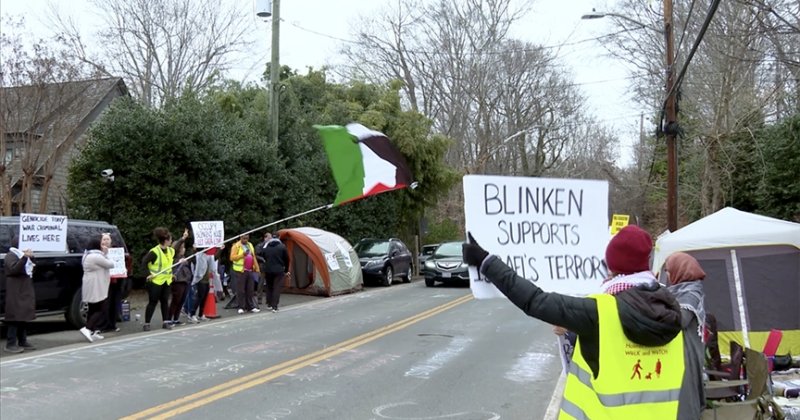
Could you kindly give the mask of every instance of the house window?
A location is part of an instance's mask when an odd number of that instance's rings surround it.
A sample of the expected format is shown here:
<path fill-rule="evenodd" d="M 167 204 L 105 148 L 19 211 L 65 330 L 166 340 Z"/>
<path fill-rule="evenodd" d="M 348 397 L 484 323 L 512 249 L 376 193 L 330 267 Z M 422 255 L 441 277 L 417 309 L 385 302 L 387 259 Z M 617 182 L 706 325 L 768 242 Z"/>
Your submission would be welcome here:
<path fill-rule="evenodd" d="M 6 165 L 7 165 L 13 160 L 14 154 L 13 148 L 8 147 L 6 150 L 3 162 L 5 166 Z"/>

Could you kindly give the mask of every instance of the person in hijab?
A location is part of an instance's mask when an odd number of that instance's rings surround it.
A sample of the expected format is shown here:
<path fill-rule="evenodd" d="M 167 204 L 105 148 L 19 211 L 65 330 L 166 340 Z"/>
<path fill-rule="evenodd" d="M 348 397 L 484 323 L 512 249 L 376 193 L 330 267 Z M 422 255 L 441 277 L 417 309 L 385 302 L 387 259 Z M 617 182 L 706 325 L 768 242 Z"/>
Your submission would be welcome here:
<path fill-rule="evenodd" d="M 684 346 L 685 370 L 680 399 L 689 403 L 680 408 L 687 411 L 685 415 L 700 419 L 705 403 L 705 396 L 703 382 L 703 372 L 705 349 L 703 341 L 705 319 L 704 294 L 702 281 L 705 277 L 705 273 L 695 258 L 685 253 L 680 252 L 670 255 L 665 262 L 668 288 L 680 305 L 681 309 L 681 323 L 684 336 Z M 697 398 L 689 398 L 692 394 Z"/>

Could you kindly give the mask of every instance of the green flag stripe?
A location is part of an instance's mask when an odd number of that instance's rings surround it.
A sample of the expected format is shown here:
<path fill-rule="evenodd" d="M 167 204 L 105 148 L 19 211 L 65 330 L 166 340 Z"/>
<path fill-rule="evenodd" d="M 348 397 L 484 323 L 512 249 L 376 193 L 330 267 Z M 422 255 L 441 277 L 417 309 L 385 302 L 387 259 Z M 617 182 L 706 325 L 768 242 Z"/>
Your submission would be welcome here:
<path fill-rule="evenodd" d="M 338 187 L 338 192 L 333 205 L 337 205 L 364 195 L 364 180 L 365 174 L 361 151 L 354 137 L 342 126 L 314 126 L 319 130 L 330 164 L 334 179 Z"/>

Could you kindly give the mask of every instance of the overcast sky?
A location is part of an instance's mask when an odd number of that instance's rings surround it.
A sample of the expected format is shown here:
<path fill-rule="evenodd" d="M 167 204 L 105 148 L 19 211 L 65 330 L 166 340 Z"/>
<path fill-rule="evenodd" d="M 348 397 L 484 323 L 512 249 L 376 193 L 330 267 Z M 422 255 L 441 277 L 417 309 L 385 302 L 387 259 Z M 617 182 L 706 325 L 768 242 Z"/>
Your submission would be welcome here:
<path fill-rule="evenodd" d="M 602 123 L 613 128 L 621 137 L 621 163 L 625 164 L 631 161 L 631 145 L 638 141 L 640 109 L 633 104 L 627 90 L 629 73 L 621 62 L 604 56 L 605 50 L 600 42 L 592 39 L 616 31 L 610 19 L 580 20 L 581 15 L 595 8 L 599 11 L 610 11 L 613 7 L 613 0 L 533 0 L 531 11 L 513 29 L 513 37 L 547 46 L 567 45 L 559 49 L 559 55 L 588 99 L 590 110 Z M 303 72 L 307 66 L 319 67 L 340 62 L 344 58 L 338 52 L 341 45 L 354 37 L 352 33 L 354 23 L 397 0 L 281 0 L 280 62 Z M 229 77 L 244 81 L 257 80 L 269 59 L 270 51 L 270 24 L 255 16 L 255 0 L 227 0 L 248 11 L 248 20 L 244 22 L 256 42 L 254 50 L 235 67 Z M 25 15 L 27 30 L 45 37 L 50 32 L 46 23 L 46 11 L 51 0 L 1 0 L 0 15 Z M 85 36 L 90 36 L 94 31 L 92 6 L 88 0 L 63 0 L 58 3 L 63 13 L 72 15 L 80 24 Z"/>

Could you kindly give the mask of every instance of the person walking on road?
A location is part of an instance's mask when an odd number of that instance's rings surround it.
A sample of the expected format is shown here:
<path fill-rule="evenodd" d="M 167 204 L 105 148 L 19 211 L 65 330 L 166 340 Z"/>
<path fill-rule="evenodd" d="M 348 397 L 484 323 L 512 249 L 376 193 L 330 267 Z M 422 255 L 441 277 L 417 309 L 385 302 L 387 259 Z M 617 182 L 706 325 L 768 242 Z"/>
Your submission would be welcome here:
<path fill-rule="evenodd" d="M 569 365 L 559 418 L 647 418 L 678 419 L 679 405 L 686 404 L 679 397 L 684 371 L 684 362 L 680 307 L 671 294 L 657 283 L 654 275 L 649 269 L 649 257 L 652 250 L 652 240 L 649 234 L 636 226 L 630 225 L 619 231 L 606 247 L 606 262 L 610 275 L 601 286 L 602 294 L 578 297 L 546 292 L 530 281 L 520 276 L 500 259 L 481 248 L 472 236 L 462 247 L 464 261 L 470 266 L 474 266 L 513 303 L 530 316 L 575 332 L 578 338 L 572 361 Z M 644 379 L 655 367 L 659 359 L 661 363 L 661 375 Z M 641 367 L 642 379 L 630 377 L 630 372 Z"/>
<path fill-rule="evenodd" d="M 9 251 L 5 254 L 4 265 L 4 271 L 6 280 L 5 311 L 4 323 L 8 326 L 7 331 L 7 340 L 3 350 L 10 353 L 20 353 L 26 350 L 35 350 L 34 346 L 27 341 L 27 324 L 36 318 L 35 310 L 36 300 L 32 277 L 35 264 L 32 249 L 19 250 L 19 237 L 15 235 L 11 240 Z"/>
<path fill-rule="evenodd" d="M 118 315 L 118 311 L 121 304 L 122 284 L 125 278 L 119 278 L 111 275 L 108 290 L 108 302 L 106 306 L 106 315 L 104 321 L 105 323 L 101 329 L 101 334 L 103 331 L 114 332 L 119 332 L 120 330 L 116 324 Z M 110 233 L 103 233 L 101 237 L 101 247 L 108 249 L 112 248 L 112 239 Z"/>
<path fill-rule="evenodd" d="M 86 325 L 80 329 L 80 333 L 90 342 L 104 338 L 100 333 L 103 326 L 107 324 L 108 308 L 108 292 L 110 284 L 110 271 L 114 266 L 114 262 L 107 256 L 108 246 L 103 244 L 102 236 L 94 236 L 89 239 L 82 261 L 83 270 L 82 287 L 82 301 L 88 304 L 88 311 Z"/>
<path fill-rule="evenodd" d="M 172 325 L 181 325 L 180 316 L 182 307 L 187 295 L 186 291 L 193 277 L 191 259 L 184 259 L 185 251 L 185 244 L 188 237 L 188 230 L 185 230 L 182 238 L 174 242 L 173 247 L 180 262 L 175 269 L 175 274 L 170 288 L 171 294 L 171 302 L 169 308 L 167 322 Z"/>
<path fill-rule="evenodd" d="M 143 257 L 142 264 L 149 274 L 146 279 L 149 299 L 146 309 L 143 330 L 150 331 L 150 323 L 156 306 L 160 304 L 162 319 L 162 329 L 172 329 L 172 325 L 166 322 L 168 318 L 168 308 L 171 284 L 173 277 L 172 268 L 175 252 L 172 246 L 172 236 L 168 229 L 163 227 L 155 228 L 153 234 L 158 243 Z"/>
<path fill-rule="evenodd" d="M 238 313 L 242 314 L 248 311 L 256 313 L 261 311 L 255 306 L 254 293 L 254 289 L 259 277 L 260 270 L 253 245 L 249 241 L 249 235 L 246 234 L 241 236 L 239 241 L 234 242 L 231 251 L 231 257 L 232 267 L 236 277 L 235 283 L 238 308 Z"/>
<path fill-rule="evenodd" d="M 192 300 L 191 307 L 189 311 L 189 323 L 196 323 L 209 320 L 204 314 L 205 305 L 210 288 L 210 282 L 213 275 L 212 271 L 212 265 L 205 260 L 210 257 L 205 253 L 198 253 L 196 263 L 193 270 L 193 277 L 191 286 L 192 290 L 190 294 L 195 297 Z"/>
<path fill-rule="evenodd" d="M 268 307 L 274 312 L 278 312 L 278 307 L 282 288 L 285 276 L 290 275 L 289 268 L 289 258 L 286 246 L 280 240 L 277 232 L 273 234 L 268 233 L 266 236 L 266 242 L 258 251 L 259 255 L 264 259 L 265 263 L 263 268 L 266 286 L 267 302 Z"/>

